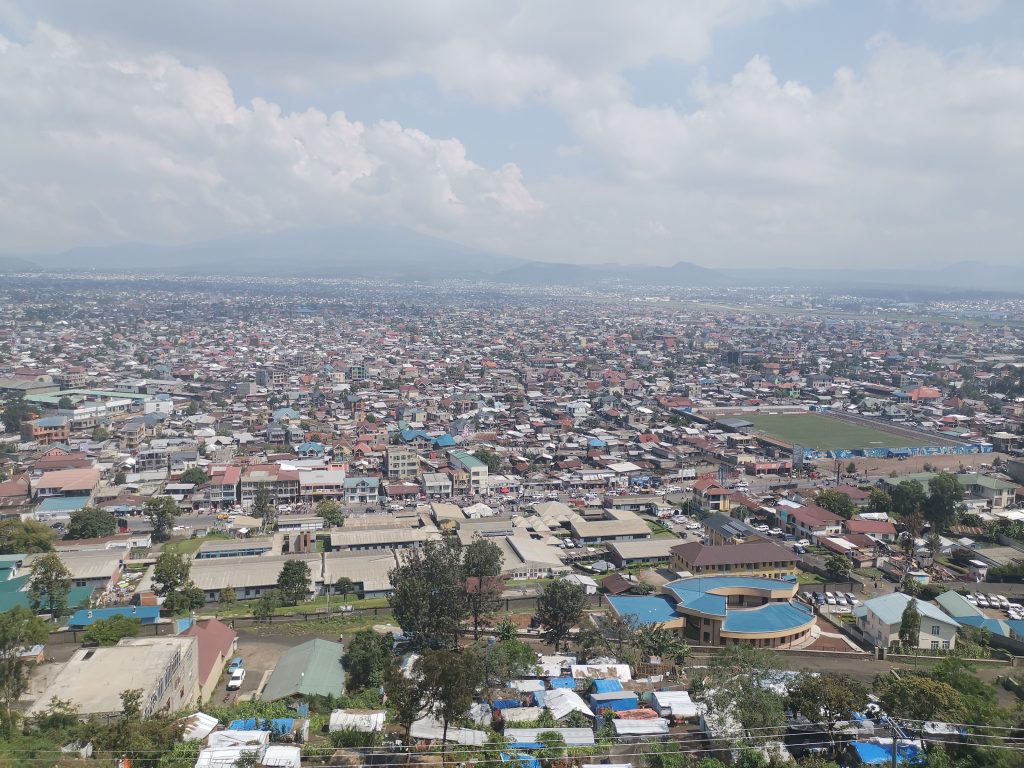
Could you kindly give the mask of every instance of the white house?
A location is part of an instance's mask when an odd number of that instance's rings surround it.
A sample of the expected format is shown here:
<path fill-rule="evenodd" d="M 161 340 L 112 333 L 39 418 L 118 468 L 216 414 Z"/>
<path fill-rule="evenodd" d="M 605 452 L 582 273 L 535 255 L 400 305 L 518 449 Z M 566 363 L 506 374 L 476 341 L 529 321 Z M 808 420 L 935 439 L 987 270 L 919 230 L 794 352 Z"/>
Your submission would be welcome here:
<path fill-rule="evenodd" d="M 573 583 L 581 587 L 586 595 L 592 595 L 597 593 L 598 585 L 594 579 L 588 576 L 573 573 L 563 577 L 563 580 Z"/>
<path fill-rule="evenodd" d="M 888 648 L 899 642 L 899 632 L 903 613 L 909 601 L 915 600 L 921 619 L 917 648 L 927 650 L 954 649 L 959 623 L 936 606 L 901 593 L 897 592 L 868 600 L 854 608 L 857 626 L 865 638 L 878 647 Z"/>

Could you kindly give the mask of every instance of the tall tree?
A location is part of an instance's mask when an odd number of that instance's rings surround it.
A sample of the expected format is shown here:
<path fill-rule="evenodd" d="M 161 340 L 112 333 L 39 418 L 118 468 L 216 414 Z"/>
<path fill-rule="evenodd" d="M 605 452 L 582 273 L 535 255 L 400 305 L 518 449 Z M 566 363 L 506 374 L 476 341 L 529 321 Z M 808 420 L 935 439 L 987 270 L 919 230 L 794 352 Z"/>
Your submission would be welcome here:
<path fill-rule="evenodd" d="M 294 605 L 308 598 L 311 587 L 311 571 L 307 562 L 293 559 L 285 562 L 278 576 L 277 585 L 282 594 L 283 598 L 287 604 Z"/>
<path fill-rule="evenodd" d="M 427 541 L 422 548 L 402 550 L 401 563 L 389 573 L 393 591 L 389 600 L 395 619 L 410 638 L 414 647 L 456 647 L 458 642 L 458 630 L 467 613 L 461 548 L 457 541 L 449 537 L 440 540 Z"/>
<path fill-rule="evenodd" d="M 963 715 L 964 703 L 958 691 L 946 683 L 908 672 L 899 678 L 892 675 L 880 675 L 875 679 L 874 688 L 886 713 L 896 718 L 924 721 L 942 720 L 949 722 L 963 722 L 955 719 Z"/>
<path fill-rule="evenodd" d="M 921 623 L 921 616 L 917 606 L 917 599 L 911 598 L 907 603 L 902 613 L 898 635 L 900 644 L 905 647 L 917 647 L 919 642 Z"/>
<path fill-rule="evenodd" d="M 819 492 L 814 498 L 815 503 L 820 507 L 830 511 L 846 519 L 851 519 L 856 508 L 848 494 L 840 492 L 834 489 L 826 489 Z"/>
<path fill-rule="evenodd" d="M 906 518 L 925 503 L 926 496 L 923 485 L 915 480 L 903 480 L 891 491 L 892 511 L 901 518 Z"/>
<path fill-rule="evenodd" d="M 276 609 L 283 605 L 283 598 L 279 589 L 274 589 L 264 592 L 256 602 L 253 608 L 253 614 L 256 619 L 269 619 L 274 613 Z"/>
<path fill-rule="evenodd" d="M 384 684 L 385 695 L 389 710 L 395 714 L 395 722 L 404 729 L 406 741 L 409 740 L 411 726 L 422 714 L 425 708 L 424 695 L 421 678 L 415 675 L 406 676 L 399 668 L 397 664 L 390 664 L 386 674 Z"/>
<path fill-rule="evenodd" d="M 110 511 L 90 506 L 86 506 L 71 513 L 67 531 L 66 538 L 73 540 L 114 536 L 118 531 L 117 519 Z"/>
<path fill-rule="evenodd" d="M 113 615 L 108 618 L 97 620 L 86 629 L 83 635 L 84 642 L 94 642 L 101 646 L 112 646 L 117 644 L 122 638 L 137 637 L 141 627 L 141 622 L 138 618 L 119 615 Z"/>
<path fill-rule="evenodd" d="M 496 544 L 476 534 L 464 551 L 465 595 L 466 602 L 473 626 L 474 639 L 478 639 L 481 620 L 496 613 L 501 605 L 501 595 L 504 585 L 501 579 L 501 569 L 503 558 L 501 550 Z"/>
<path fill-rule="evenodd" d="M 166 495 L 147 500 L 144 505 L 144 510 L 149 520 L 152 530 L 152 539 L 157 542 L 165 542 L 170 538 L 178 513 L 178 509 L 174 500 Z"/>
<path fill-rule="evenodd" d="M 869 493 L 869 504 L 871 511 L 877 512 L 888 513 L 892 511 L 892 498 L 883 488 L 873 487 Z"/>
<path fill-rule="evenodd" d="M 820 673 L 803 672 L 789 688 L 788 701 L 790 709 L 803 715 L 812 722 L 824 724 L 835 751 L 837 724 L 850 719 L 850 713 L 862 711 L 868 702 L 868 692 L 864 686 L 848 676 L 830 672 Z"/>
<path fill-rule="evenodd" d="M 316 514 L 331 526 L 338 527 L 344 526 L 345 515 L 336 501 L 324 499 L 318 503 L 316 509 Z"/>
<path fill-rule="evenodd" d="M 179 479 L 181 483 L 197 485 L 202 485 L 210 481 L 210 475 L 201 468 L 197 467 L 193 467 L 184 471 L 181 475 Z"/>
<path fill-rule="evenodd" d="M 568 636 L 570 631 L 583 617 L 586 601 L 585 594 L 582 588 L 576 584 L 561 579 L 550 582 L 539 598 L 537 614 L 541 623 L 546 629 L 549 640 L 553 642 L 557 654 L 562 640 Z"/>
<path fill-rule="evenodd" d="M 347 674 L 346 683 L 347 690 L 357 691 L 368 688 L 376 689 L 383 685 L 387 674 L 388 668 L 393 659 L 392 646 L 392 639 L 390 635 L 383 635 L 371 629 L 363 629 L 354 635 L 344 655 L 343 662 Z"/>
<path fill-rule="evenodd" d="M 154 565 L 154 573 L 153 577 L 154 589 L 157 595 L 165 596 L 184 587 L 189 583 L 190 571 L 190 561 L 186 555 L 180 555 L 169 552 L 163 552 L 157 558 Z"/>
<path fill-rule="evenodd" d="M 32 554 L 42 552 L 48 552 L 53 550 L 53 542 L 56 537 L 54 532 L 48 525 L 32 520 L 22 520 L 18 518 L 11 518 L 0 521 L 0 554 Z"/>
<path fill-rule="evenodd" d="M 941 473 L 929 480 L 929 493 L 923 507 L 925 517 L 938 532 L 944 530 L 952 524 L 961 508 L 964 497 L 964 490 L 956 476 L 948 473 Z"/>
<path fill-rule="evenodd" d="M 785 728 L 785 707 L 782 697 L 772 692 L 769 684 L 779 667 L 779 659 L 769 651 L 744 645 L 728 646 L 715 654 L 705 676 L 695 687 L 695 696 L 713 712 L 732 716 L 748 731 L 758 735 L 758 739 L 771 735 L 781 735 Z"/>
<path fill-rule="evenodd" d="M 33 563 L 28 592 L 31 607 L 35 613 L 45 609 L 56 621 L 68 613 L 68 604 L 72 581 L 72 574 L 57 553 L 49 553 L 39 558 Z"/>
<path fill-rule="evenodd" d="M 4 735 L 9 735 L 12 724 L 12 709 L 20 697 L 27 689 L 28 684 L 27 663 L 19 654 L 22 649 L 46 642 L 49 635 L 46 623 L 24 607 L 20 605 L 0 614 L 0 696 L 3 700 L 6 712 L 3 722 Z"/>
<path fill-rule="evenodd" d="M 839 581 L 847 579 L 852 569 L 852 564 L 849 558 L 844 555 L 836 553 L 828 556 L 825 560 L 825 567 L 831 579 L 835 581 Z"/>
<path fill-rule="evenodd" d="M 276 508 L 274 504 L 270 489 L 266 484 L 261 484 L 254 497 L 252 507 L 252 515 L 263 520 L 264 529 L 272 529 L 276 521 Z"/>
<path fill-rule="evenodd" d="M 341 576 L 335 581 L 334 588 L 335 592 L 342 595 L 343 600 L 347 600 L 347 595 L 352 593 L 355 589 L 355 585 L 351 578 L 345 576 Z"/>
<path fill-rule="evenodd" d="M 416 671 L 421 675 L 425 694 L 435 713 L 440 717 L 443 726 L 442 755 L 449 725 L 453 721 L 466 717 L 483 682 L 482 668 L 478 655 L 467 651 L 439 650 L 425 652 L 416 664 Z"/>

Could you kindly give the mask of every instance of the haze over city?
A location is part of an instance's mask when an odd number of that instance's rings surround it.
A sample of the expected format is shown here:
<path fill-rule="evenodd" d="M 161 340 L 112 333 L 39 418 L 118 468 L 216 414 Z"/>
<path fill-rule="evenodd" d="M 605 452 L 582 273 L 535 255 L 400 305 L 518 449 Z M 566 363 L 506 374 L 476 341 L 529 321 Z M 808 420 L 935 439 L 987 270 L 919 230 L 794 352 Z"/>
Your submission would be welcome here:
<path fill-rule="evenodd" d="M 0 229 L 6 255 L 37 258 L 85 246 L 209 244 L 229 257 L 250 247 L 231 240 L 281 232 L 320 238 L 326 250 L 345 245 L 347 228 L 436 237 L 466 247 L 484 265 L 494 256 L 523 261 L 670 265 L 683 260 L 705 267 L 938 267 L 959 262 L 1018 264 L 1024 113 L 1024 6 L 997 0 L 866 1 L 732 0 L 728 2 L 578 3 L 232 3 L 0 2 Z M 136 266 L 164 266 L 158 254 L 140 248 Z"/>

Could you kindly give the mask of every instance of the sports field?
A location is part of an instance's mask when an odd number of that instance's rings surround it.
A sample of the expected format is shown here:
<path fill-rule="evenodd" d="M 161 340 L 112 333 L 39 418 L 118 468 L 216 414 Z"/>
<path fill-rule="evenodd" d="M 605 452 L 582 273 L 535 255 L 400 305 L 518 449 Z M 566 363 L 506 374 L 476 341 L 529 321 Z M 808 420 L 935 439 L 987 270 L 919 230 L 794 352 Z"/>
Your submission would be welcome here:
<path fill-rule="evenodd" d="M 738 417 L 752 422 L 756 429 L 780 440 L 818 450 L 916 447 L 926 445 L 923 441 L 813 413 L 785 414 L 744 413 Z"/>

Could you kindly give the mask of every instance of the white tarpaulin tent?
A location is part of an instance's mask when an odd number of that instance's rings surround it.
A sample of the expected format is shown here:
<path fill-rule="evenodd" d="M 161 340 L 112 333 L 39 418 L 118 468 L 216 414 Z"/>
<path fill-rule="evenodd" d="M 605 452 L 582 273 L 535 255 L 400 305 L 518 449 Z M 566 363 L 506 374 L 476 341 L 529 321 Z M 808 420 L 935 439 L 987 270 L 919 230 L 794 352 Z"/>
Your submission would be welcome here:
<path fill-rule="evenodd" d="M 350 730 L 365 733 L 383 731 L 386 714 L 382 711 L 349 711 L 340 709 L 332 711 L 329 722 L 329 731 L 334 732 Z"/>

